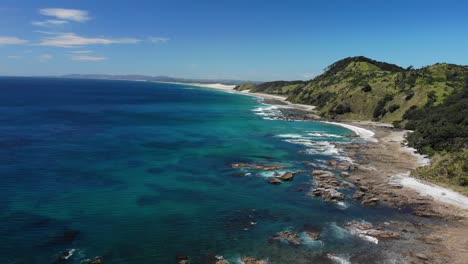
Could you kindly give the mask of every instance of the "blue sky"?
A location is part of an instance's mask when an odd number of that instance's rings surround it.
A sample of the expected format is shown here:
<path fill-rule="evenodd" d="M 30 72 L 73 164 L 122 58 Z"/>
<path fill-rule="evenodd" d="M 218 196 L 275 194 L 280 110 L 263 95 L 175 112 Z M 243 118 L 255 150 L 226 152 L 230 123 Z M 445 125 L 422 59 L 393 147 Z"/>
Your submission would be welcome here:
<path fill-rule="evenodd" d="M 252 80 L 307 79 L 321 73 L 326 66 L 344 57 L 362 55 L 375 59 L 395 63 L 405 67 L 412 65 L 418 67 L 439 62 L 468 64 L 468 1 L 412 1 L 352 0 L 302 1 L 218 0 L 214 1 L 154 0 L 113 1 L 83 0 L 77 1 L 65 0 L 47 1 L 1 0 L 0 5 L 0 75 L 57 75 L 73 73 L 137 74 L 156 75 L 165 75 L 190 78 L 220 78 Z"/>

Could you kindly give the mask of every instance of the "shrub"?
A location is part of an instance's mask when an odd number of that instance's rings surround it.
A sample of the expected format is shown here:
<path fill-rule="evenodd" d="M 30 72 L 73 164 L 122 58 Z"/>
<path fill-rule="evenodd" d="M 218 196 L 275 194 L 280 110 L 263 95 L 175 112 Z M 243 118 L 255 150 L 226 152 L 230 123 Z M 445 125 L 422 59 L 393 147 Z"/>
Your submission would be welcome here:
<path fill-rule="evenodd" d="M 361 89 L 362 91 L 368 93 L 366 92 L 371 92 L 372 91 L 372 87 L 368 84 L 367 84 Z"/>

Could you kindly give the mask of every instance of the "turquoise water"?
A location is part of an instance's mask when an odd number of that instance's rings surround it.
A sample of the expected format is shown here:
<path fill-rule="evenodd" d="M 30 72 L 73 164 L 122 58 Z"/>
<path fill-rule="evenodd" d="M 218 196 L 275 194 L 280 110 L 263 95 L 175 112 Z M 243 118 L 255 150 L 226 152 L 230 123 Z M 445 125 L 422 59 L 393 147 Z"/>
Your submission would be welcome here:
<path fill-rule="evenodd" d="M 235 162 L 288 164 L 294 170 L 312 170 L 304 165 L 304 161 L 322 162 L 343 157 L 329 142 L 349 142 L 352 132 L 344 128 L 317 122 L 291 122 L 278 120 L 278 112 L 252 97 L 181 85 L 139 82 L 22 78 L 0 78 L 0 125 L 0 263 L 53 263 L 62 250 L 77 249 L 68 263 L 82 263 L 85 259 L 101 256 L 109 263 L 175 263 L 176 255 L 189 255 L 194 263 L 207 263 L 208 256 L 221 255 L 233 261 L 244 255 L 268 258 L 274 263 L 307 263 L 315 259 L 320 263 L 329 263 L 319 254 L 331 251 L 343 256 L 366 255 L 372 260 L 371 248 L 378 252 L 377 246 L 349 235 L 340 228 L 345 222 L 355 219 L 378 221 L 395 217 L 395 212 L 385 208 L 364 208 L 349 201 L 342 205 L 330 204 L 306 195 L 311 186 L 312 178 L 308 172 L 298 175 L 293 182 L 275 186 L 267 183 L 267 174 L 253 171 L 251 176 L 239 177 L 240 171 L 229 167 Z M 299 232 L 310 229 L 321 230 L 323 242 L 294 247 L 269 241 L 272 235 L 286 229 Z"/>

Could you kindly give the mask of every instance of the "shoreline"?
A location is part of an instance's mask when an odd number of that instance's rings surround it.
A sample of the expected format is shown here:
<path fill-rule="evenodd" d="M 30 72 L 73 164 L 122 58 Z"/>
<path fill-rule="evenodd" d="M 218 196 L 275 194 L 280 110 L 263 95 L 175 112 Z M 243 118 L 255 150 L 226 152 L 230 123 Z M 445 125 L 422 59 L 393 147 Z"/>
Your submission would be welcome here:
<path fill-rule="evenodd" d="M 424 155 L 417 153 L 416 149 L 403 145 L 405 140 L 405 136 L 409 131 L 401 130 L 403 131 L 390 131 L 390 135 L 387 136 L 389 141 L 393 142 L 400 145 L 399 152 L 411 155 L 416 165 L 406 172 L 407 176 L 402 176 L 405 174 L 393 175 L 399 178 L 400 183 L 406 187 L 410 188 L 420 194 L 431 196 L 439 202 L 450 204 L 464 209 L 468 209 L 468 197 L 465 196 L 451 189 L 431 183 L 426 183 L 420 180 L 410 176 L 411 171 L 419 167 L 429 165 L 431 160 Z M 379 139 L 376 135 L 376 130 L 393 128 L 393 125 L 371 121 L 357 121 L 347 120 L 340 122 L 334 122 L 323 120 L 321 122 L 344 127 L 352 131 L 360 137 L 367 141 L 371 142 L 378 143 Z M 277 100 L 291 107 L 302 111 L 313 112 L 316 107 L 301 104 L 297 104 L 286 101 L 287 97 L 283 96 L 260 93 L 249 93 L 248 90 L 244 91 L 238 91 L 234 90 L 235 85 L 213 84 L 191 83 L 171 83 L 173 84 L 188 85 L 213 89 L 265 99 L 273 100 Z M 439 190 L 445 195 L 433 194 L 427 190 Z M 454 197 L 456 197 L 457 202 L 453 202 Z"/>
<path fill-rule="evenodd" d="M 375 199 L 380 203 L 402 210 L 406 208 L 411 208 L 412 214 L 422 218 L 411 224 L 417 228 L 418 237 L 411 242 L 412 247 L 420 249 L 424 254 L 419 253 L 409 254 L 414 263 L 464 263 L 468 257 L 468 216 L 468 197 L 450 189 L 431 183 L 427 183 L 410 176 L 412 171 L 419 167 L 430 164 L 430 160 L 405 144 L 405 136 L 410 131 L 394 130 L 392 125 L 370 121 L 354 121 L 330 122 L 326 120 L 316 120 L 348 128 L 367 142 L 366 144 L 358 143 L 351 146 L 343 146 L 346 152 L 352 159 L 357 161 L 357 170 L 346 176 L 346 180 L 352 183 L 360 189 L 365 188 L 367 199 Z M 286 101 L 286 97 L 253 93 L 235 91 L 231 88 L 221 87 L 213 89 L 262 98 L 264 100 L 274 100 L 270 104 L 275 105 L 275 101 L 292 108 L 302 111 L 313 113 L 314 107 L 306 107 Z M 440 219 L 446 224 L 426 224 L 424 218 Z M 407 232 L 406 228 L 400 227 L 400 232 Z M 195 86 L 211 88 L 201 84 L 196 84 Z"/>

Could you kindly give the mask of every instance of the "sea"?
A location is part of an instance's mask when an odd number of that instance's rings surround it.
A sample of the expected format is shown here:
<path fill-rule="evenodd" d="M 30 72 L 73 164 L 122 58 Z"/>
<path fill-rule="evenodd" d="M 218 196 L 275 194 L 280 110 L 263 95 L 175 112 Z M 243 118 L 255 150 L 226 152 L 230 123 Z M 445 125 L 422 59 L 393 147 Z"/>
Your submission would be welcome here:
<path fill-rule="evenodd" d="M 310 195 L 314 182 L 310 170 L 327 168 L 329 160 L 353 162 L 340 147 L 350 142 L 365 141 L 346 128 L 322 122 L 292 120 L 283 116 L 281 110 L 289 106 L 267 104 L 260 98 L 187 85 L 150 82 L 40 78 L 1 77 L 0 83 L 0 264 L 36 263 L 87 263 L 99 255 L 105 263 L 156 264 L 177 263 L 178 257 L 187 256 L 192 263 L 214 263 L 213 259 L 222 257 L 232 263 L 241 263 L 242 256 L 249 256 L 275 263 L 377 263 L 382 251 L 382 245 L 355 235 L 345 228 L 346 223 L 353 220 L 379 223 L 403 217 L 396 210 L 384 207 L 364 207 L 350 199 L 337 203 L 326 202 Z M 235 163 L 284 165 L 289 167 L 276 172 L 232 167 Z M 285 230 L 300 234 L 301 245 L 294 245 L 271 239 L 275 234 Z M 270 178 L 288 171 L 299 172 L 293 181 L 275 185 L 269 184 Z M 314 240 L 305 235 L 309 231 L 320 232 L 320 240 Z M 65 252 L 71 253 L 67 259 L 59 258 Z"/>

